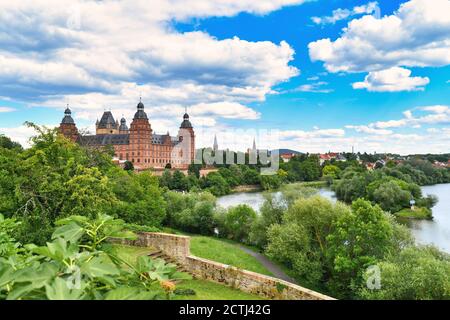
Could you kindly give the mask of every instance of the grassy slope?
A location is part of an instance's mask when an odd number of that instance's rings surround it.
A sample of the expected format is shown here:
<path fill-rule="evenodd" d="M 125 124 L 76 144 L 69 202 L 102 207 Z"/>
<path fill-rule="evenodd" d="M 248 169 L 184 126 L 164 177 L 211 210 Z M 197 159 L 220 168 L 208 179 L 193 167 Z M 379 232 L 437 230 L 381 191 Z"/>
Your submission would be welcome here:
<path fill-rule="evenodd" d="M 426 208 L 415 208 L 415 210 L 412 210 L 408 208 L 406 208 L 394 214 L 397 216 L 402 218 L 417 219 L 432 219 L 432 211 Z"/>
<path fill-rule="evenodd" d="M 204 280 L 195 279 L 184 281 L 176 286 L 177 288 L 184 289 L 193 289 L 197 294 L 193 296 L 175 296 L 174 300 L 262 300 L 261 296 L 246 293 L 227 286 Z M 131 263 L 135 261 L 139 256 L 147 254 L 153 250 L 145 247 L 138 247 L 122 245 L 113 245 L 117 250 L 118 255 L 125 260 Z"/>
<path fill-rule="evenodd" d="M 191 253 L 196 256 L 234 266 L 243 269 L 267 275 L 272 275 L 272 273 L 265 268 L 258 260 L 242 250 L 235 244 L 226 240 L 203 236 L 190 235 L 191 237 Z"/>

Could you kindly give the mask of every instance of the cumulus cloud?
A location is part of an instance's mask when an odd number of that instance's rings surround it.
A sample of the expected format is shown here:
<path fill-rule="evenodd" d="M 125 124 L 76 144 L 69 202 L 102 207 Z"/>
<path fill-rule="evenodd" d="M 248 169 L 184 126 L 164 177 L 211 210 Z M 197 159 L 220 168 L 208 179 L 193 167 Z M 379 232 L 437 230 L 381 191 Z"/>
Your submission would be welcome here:
<path fill-rule="evenodd" d="M 95 118 L 99 110 L 110 108 L 119 112 L 124 108 L 134 108 L 134 102 L 141 95 L 151 105 L 231 103 L 244 103 L 252 101 L 263 101 L 267 95 L 273 93 L 272 87 L 297 75 L 300 71 L 288 64 L 293 60 L 294 51 L 287 42 L 274 43 L 267 41 L 255 42 L 234 38 L 220 40 L 202 31 L 179 33 L 173 26 L 172 22 L 217 16 L 232 16 L 242 12 L 254 14 L 265 14 L 285 6 L 301 4 L 304 0 L 265 0 L 257 1 L 243 0 L 221 1 L 195 0 L 186 5 L 185 1 L 133 1 L 132 5 L 126 1 L 102 1 L 36 0 L 38 1 L 0 2 L 0 95 L 34 105 L 63 108 L 67 101 L 85 117 Z"/>
<path fill-rule="evenodd" d="M 450 7 L 450 0 L 411 0 L 402 4 L 398 10 L 391 15 L 385 16 L 380 19 L 369 15 L 351 21 L 343 31 L 342 36 L 334 41 L 328 38 L 312 42 L 308 45 L 310 58 L 314 61 L 322 61 L 329 72 L 366 72 L 384 70 L 397 66 L 410 67 L 443 66 L 450 64 Z"/>
<path fill-rule="evenodd" d="M 423 91 L 425 86 L 430 83 L 429 77 L 411 77 L 411 71 L 407 69 L 398 67 L 392 67 L 392 68 L 380 71 L 373 71 L 368 74 L 363 82 L 357 82 L 352 85 L 354 89 L 364 89 L 375 92 L 388 92 L 411 91 Z"/>
<path fill-rule="evenodd" d="M 339 21 L 347 19 L 353 16 L 367 14 L 371 14 L 375 13 L 379 11 L 378 2 L 370 2 L 364 5 L 357 6 L 352 9 L 344 9 L 340 8 L 333 11 L 331 16 L 317 17 L 313 17 L 311 18 L 314 23 L 323 25 L 328 24 L 334 24 Z"/>
<path fill-rule="evenodd" d="M 29 139 L 36 134 L 36 133 L 33 128 L 28 127 L 24 125 L 22 125 L 18 127 L 9 127 L 11 128 L 4 127 L 0 127 L 0 133 L 9 137 L 14 141 L 20 143 L 21 145 L 25 147 L 29 147 L 30 146 Z M 54 125 L 46 125 L 47 128 L 52 128 L 57 127 Z"/>
<path fill-rule="evenodd" d="M 450 106 L 436 105 L 434 106 L 427 106 L 415 108 L 416 114 L 415 116 L 412 109 L 404 112 L 404 118 L 397 120 L 380 121 L 368 124 L 369 125 L 347 125 L 346 128 L 353 129 L 358 132 L 376 135 L 389 135 L 393 134 L 393 131 L 388 129 L 407 127 L 418 128 L 424 125 L 450 125 Z M 420 114 L 416 113 L 420 112 Z"/>

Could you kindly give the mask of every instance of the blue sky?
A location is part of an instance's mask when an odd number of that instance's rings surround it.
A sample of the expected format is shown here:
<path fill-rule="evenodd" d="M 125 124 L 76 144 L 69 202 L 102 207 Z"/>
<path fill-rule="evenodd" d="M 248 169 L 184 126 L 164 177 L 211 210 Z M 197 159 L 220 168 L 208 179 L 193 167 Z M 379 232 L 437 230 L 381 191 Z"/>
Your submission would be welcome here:
<path fill-rule="evenodd" d="M 368 152 L 439 153 L 450 152 L 450 82 L 450 0 L 308 1 L 297 0 L 223 1 L 192 0 L 188 6 L 182 1 L 152 1 L 136 1 L 133 8 L 121 1 L 46 1 L 0 5 L 0 131 L 25 144 L 32 132 L 22 124 L 28 120 L 53 127 L 59 123 L 66 104 L 71 105 L 78 127 L 93 131 L 93 125 L 105 110 L 112 110 L 115 116 L 130 119 L 141 95 L 155 131 L 176 133 L 185 106 L 197 131 L 197 146 L 211 146 L 214 134 L 218 134 L 220 146 L 244 150 L 256 135 L 260 147 L 283 147 L 308 152 L 355 150 Z M 260 133 L 265 130 L 275 130 L 276 139 L 267 139 Z"/>

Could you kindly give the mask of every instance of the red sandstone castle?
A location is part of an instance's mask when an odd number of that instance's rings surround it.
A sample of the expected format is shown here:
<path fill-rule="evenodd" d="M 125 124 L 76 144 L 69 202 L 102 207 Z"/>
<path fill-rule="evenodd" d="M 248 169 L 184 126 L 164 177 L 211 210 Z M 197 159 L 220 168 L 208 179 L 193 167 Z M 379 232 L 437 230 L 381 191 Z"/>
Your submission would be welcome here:
<path fill-rule="evenodd" d="M 121 119 L 120 124 L 114 118 L 110 111 L 105 111 L 100 121 L 96 122 L 96 135 L 81 135 L 78 130 L 74 121 L 71 115 L 71 110 L 67 108 L 59 128 L 60 133 L 78 143 L 87 146 L 99 147 L 112 146 L 114 149 L 115 157 L 122 161 L 131 161 L 136 169 L 161 168 L 171 167 L 174 168 L 186 168 L 193 162 L 195 150 L 195 135 L 193 127 L 189 119 L 189 115 L 185 113 L 177 136 L 173 137 L 168 134 L 160 135 L 153 133 L 148 117 L 144 110 L 144 104 L 140 101 L 129 129 L 124 118 Z"/>

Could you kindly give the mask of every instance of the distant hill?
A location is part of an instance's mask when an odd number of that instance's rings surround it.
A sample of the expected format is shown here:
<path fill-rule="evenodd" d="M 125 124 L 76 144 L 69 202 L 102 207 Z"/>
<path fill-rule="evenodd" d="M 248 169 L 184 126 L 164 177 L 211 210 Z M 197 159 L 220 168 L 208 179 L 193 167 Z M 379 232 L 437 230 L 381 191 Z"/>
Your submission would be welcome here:
<path fill-rule="evenodd" d="M 281 155 L 282 154 L 293 154 L 300 155 L 304 154 L 304 153 L 290 149 L 278 149 L 279 154 Z M 276 153 L 277 149 L 273 150 L 271 151 Z"/>

